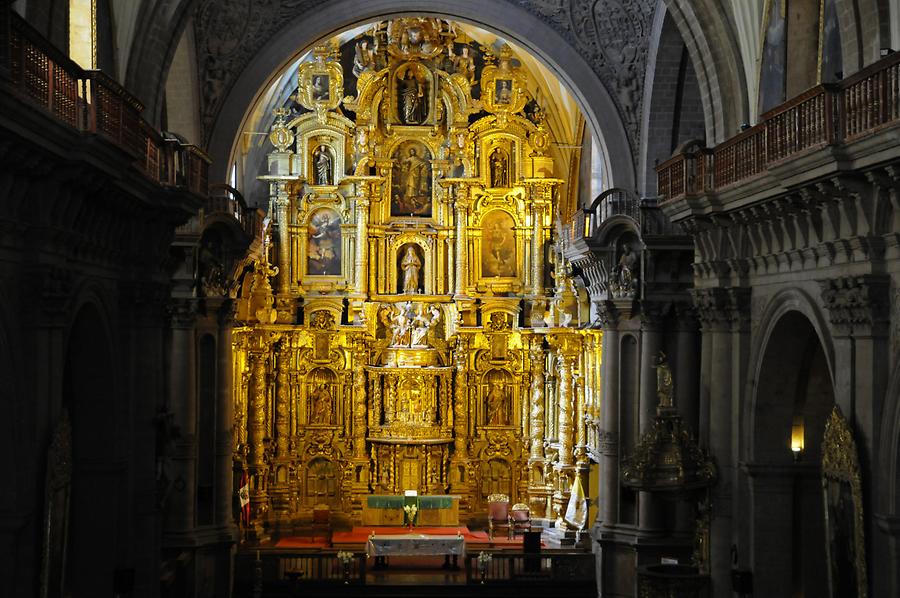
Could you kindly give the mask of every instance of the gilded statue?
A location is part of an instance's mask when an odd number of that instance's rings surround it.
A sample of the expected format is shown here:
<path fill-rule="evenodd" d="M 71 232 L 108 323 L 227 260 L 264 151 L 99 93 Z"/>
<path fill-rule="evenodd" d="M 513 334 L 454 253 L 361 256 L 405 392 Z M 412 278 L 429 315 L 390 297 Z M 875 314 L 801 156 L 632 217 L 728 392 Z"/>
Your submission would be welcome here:
<path fill-rule="evenodd" d="M 331 394 L 326 383 L 320 382 L 315 389 L 311 396 L 313 407 L 312 423 L 323 424 L 331 424 L 332 400 Z"/>
<path fill-rule="evenodd" d="M 313 156 L 314 168 L 314 185 L 332 185 L 334 180 L 333 177 L 333 162 L 330 151 L 326 145 L 320 145 L 315 151 Z"/>
<path fill-rule="evenodd" d="M 409 68 L 400 82 L 400 117 L 403 124 L 412 125 L 421 124 L 427 112 L 427 100 L 425 97 L 425 84 L 417 75 L 413 68 Z"/>
<path fill-rule="evenodd" d="M 489 385 L 489 391 L 487 396 L 488 416 L 488 425 L 492 425 L 503 426 L 508 424 L 506 409 L 506 394 L 504 386 L 500 381 L 493 379 Z"/>
<path fill-rule="evenodd" d="M 660 407 L 669 407 L 673 406 L 673 382 L 671 370 L 668 364 L 666 354 L 661 351 L 658 355 L 656 360 L 657 380 L 657 389 L 658 403 Z"/>
<path fill-rule="evenodd" d="M 470 85 L 474 85 L 475 81 L 475 62 L 470 50 L 469 46 L 463 45 L 459 54 L 454 54 L 452 43 L 448 48 L 449 57 L 455 73 L 463 75 L 468 81 Z"/>
<path fill-rule="evenodd" d="M 491 178 L 491 186 L 495 188 L 503 188 L 508 187 L 508 166 L 505 154 L 499 149 L 495 149 L 490 158 Z"/>
<path fill-rule="evenodd" d="M 402 280 L 403 280 L 402 291 L 405 294 L 415 294 L 420 292 L 420 274 L 422 266 L 422 262 L 417 253 L 413 245 L 408 245 L 401 262 L 401 268 L 403 273 Z"/>
<path fill-rule="evenodd" d="M 369 46 L 369 42 L 366 38 L 357 42 L 355 50 L 354 63 L 352 71 L 354 76 L 359 77 L 365 71 L 370 70 L 375 68 L 375 50 Z"/>

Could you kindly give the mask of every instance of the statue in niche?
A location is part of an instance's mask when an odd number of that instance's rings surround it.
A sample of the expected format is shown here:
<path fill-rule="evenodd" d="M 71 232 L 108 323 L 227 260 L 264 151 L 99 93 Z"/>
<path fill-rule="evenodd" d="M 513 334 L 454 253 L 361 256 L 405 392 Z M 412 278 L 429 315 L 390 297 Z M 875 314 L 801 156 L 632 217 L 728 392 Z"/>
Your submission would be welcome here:
<path fill-rule="evenodd" d="M 317 424 L 330 424 L 332 420 L 332 398 L 326 382 L 319 382 L 311 396 L 311 400 L 313 407 L 311 422 Z"/>
<path fill-rule="evenodd" d="M 612 279 L 609 284 L 610 293 L 615 298 L 619 298 L 633 296 L 636 286 L 636 271 L 638 256 L 634 251 L 630 243 L 625 242 L 622 247 L 622 253 L 612 273 Z"/>
<path fill-rule="evenodd" d="M 422 261 L 414 244 L 407 244 L 400 265 L 402 273 L 402 293 L 407 294 L 416 294 L 421 292 L 421 277 Z"/>
<path fill-rule="evenodd" d="M 506 154 L 501 149 L 497 148 L 491 153 L 490 160 L 491 187 L 496 188 L 505 188 L 509 186 L 508 169 L 508 160 Z"/>
<path fill-rule="evenodd" d="M 656 359 L 657 381 L 657 389 L 658 403 L 660 407 L 669 407 L 673 406 L 673 381 L 671 369 L 668 363 L 666 354 L 661 350 Z"/>
<path fill-rule="evenodd" d="M 488 411 L 487 424 L 490 425 L 503 426 L 508 425 L 507 406 L 507 396 L 505 387 L 500 379 L 496 377 L 489 382 L 489 389 L 487 397 L 487 407 Z"/>
<path fill-rule="evenodd" d="M 333 171 L 333 161 L 329 147 L 325 145 L 320 145 L 315 151 L 313 155 L 314 172 L 313 173 L 313 185 L 330 185 L 334 184 Z"/>
<path fill-rule="evenodd" d="M 465 175 L 465 166 L 461 157 L 457 155 L 454 159 L 451 169 L 451 178 L 463 178 Z"/>
<path fill-rule="evenodd" d="M 369 46 L 369 40 L 363 39 L 356 43 L 353 69 L 352 70 L 354 76 L 359 77 L 362 72 L 375 68 L 375 50 Z"/>
<path fill-rule="evenodd" d="M 403 77 L 399 83 L 400 111 L 399 115 L 402 123 L 408 125 L 412 125 L 421 124 L 427 114 L 427 99 L 425 96 L 425 83 L 415 69 L 408 67 Z"/>
<path fill-rule="evenodd" d="M 311 96 L 314 101 L 329 101 L 330 97 L 329 81 L 330 77 L 327 75 L 314 75 L 312 78 Z"/>

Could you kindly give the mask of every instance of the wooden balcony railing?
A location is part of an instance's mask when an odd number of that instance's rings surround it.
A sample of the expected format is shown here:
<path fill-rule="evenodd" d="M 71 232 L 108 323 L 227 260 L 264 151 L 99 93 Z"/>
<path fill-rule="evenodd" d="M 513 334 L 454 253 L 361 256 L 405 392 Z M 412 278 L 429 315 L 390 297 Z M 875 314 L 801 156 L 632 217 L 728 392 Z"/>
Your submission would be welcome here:
<path fill-rule="evenodd" d="M 196 146 L 165 140 L 141 115 L 143 108 L 140 102 L 119 84 L 100 71 L 83 69 L 52 45 L 20 17 L 5 7 L 3 17 L 9 24 L 8 34 L 1 37 L 6 43 L 0 55 L 14 89 L 27 101 L 46 110 L 61 122 L 79 131 L 104 137 L 133 157 L 135 166 L 149 178 L 163 185 L 184 187 L 193 193 L 205 197 L 208 193 L 208 178 L 209 158 Z"/>
<path fill-rule="evenodd" d="M 680 152 L 656 167 L 659 194 L 666 202 L 687 196 L 720 191 L 764 173 L 768 168 L 828 146 L 848 143 L 887 127 L 900 124 L 900 51 L 873 64 L 839 83 L 817 86 L 761 116 L 760 123 L 713 148 Z"/>

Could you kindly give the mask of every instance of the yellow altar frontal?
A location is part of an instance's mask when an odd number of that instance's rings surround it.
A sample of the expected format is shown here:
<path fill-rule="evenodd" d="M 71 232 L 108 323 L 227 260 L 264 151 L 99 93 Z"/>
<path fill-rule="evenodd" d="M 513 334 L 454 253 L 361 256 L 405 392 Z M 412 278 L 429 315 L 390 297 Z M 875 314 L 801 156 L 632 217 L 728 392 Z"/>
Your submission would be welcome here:
<path fill-rule="evenodd" d="M 418 496 L 417 525 L 422 527 L 459 526 L 459 496 L 451 495 Z M 404 496 L 388 495 L 374 495 L 366 497 L 362 506 L 362 526 L 404 526 Z"/>

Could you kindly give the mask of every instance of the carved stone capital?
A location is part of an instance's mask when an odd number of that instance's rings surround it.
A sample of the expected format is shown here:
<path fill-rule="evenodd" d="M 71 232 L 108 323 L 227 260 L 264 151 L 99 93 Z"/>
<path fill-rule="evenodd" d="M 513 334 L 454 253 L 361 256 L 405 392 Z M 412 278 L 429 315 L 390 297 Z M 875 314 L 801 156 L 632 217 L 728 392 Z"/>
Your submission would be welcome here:
<path fill-rule="evenodd" d="M 189 329 L 193 327 L 196 321 L 198 313 L 198 308 L 197 301 L 193 299 L 172 299 L 167 306 L 167 309 L 171 324 L 173 328 Z"/>
<path fill-rule="evenodd" d="M 824 308 L 829 311 L 829 318 L 839 334 L 847 335 L 854 334 L 873 334 L 889 319 L 889 278 L 885 275 L 862 275 L 828 279 L 819 281 Z"/>
<path fill-rule="evenodd" d="M 693 301 L 697 316 L 703 327 L 708 328 L 718 326 L 744 326 L 750 323 L 750 298 L 751 292 L 749 288 L 741 287 L 717 288 L 697 289 L 692 290 Z"/>

